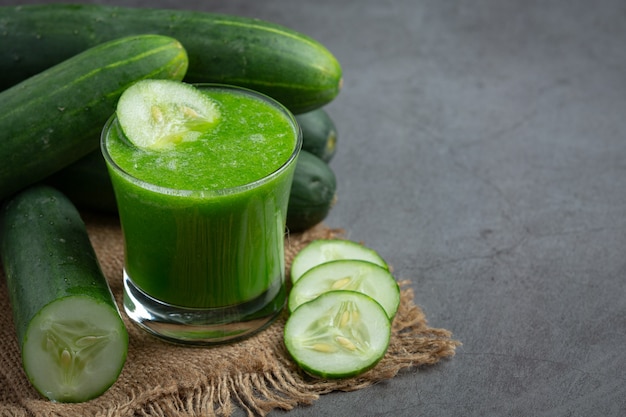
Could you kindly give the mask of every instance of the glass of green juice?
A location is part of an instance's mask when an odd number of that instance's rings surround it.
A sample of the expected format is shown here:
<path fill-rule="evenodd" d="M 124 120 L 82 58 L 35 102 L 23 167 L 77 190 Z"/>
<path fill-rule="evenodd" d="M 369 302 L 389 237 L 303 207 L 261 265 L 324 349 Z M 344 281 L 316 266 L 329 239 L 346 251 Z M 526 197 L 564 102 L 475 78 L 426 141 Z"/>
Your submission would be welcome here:
<path fill-rule="evenodd" d="M 130 319 L 149 332 L 170 341 L 189 344 L 212 344 L 230 342 L 250 335 L 266 327 L 282 310 L 286 299 L 284 245 L 287 205 L 295 167 L 302 142 L 301 132 L 293 115 L 278 102 L 260 93 L 239 87 L 213 84 L 194 85 L 215 102 L 220 112 L 219 122 L 196 140 L 164 150 L 143 149 L 134 145 L 124 134 L 116 114 L 106 123 L 102 134 L 101 147 L 115 191 L 124 241 L 124 308 Z"/>

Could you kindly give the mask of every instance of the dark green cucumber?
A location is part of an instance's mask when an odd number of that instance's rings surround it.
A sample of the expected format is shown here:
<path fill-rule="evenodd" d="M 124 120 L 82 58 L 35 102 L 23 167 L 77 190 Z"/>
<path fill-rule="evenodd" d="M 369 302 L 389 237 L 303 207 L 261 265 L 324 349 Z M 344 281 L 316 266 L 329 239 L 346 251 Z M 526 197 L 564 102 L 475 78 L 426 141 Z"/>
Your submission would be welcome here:
<path fill-rule="evenodd" d="M 16 331 L 24 369 L 33 387 L 50 400 L 62 402 L 82 402 L 102 394 L 116 381 L 126 360 L 128 344 L 128 335 L 118 309 L 90 242 L 85 226 L 76 209 L 66 197 L 54 188 L 36 185 L 23 190 L 5 203 L 0 214 L 0 257 L 4 267 Z"/>
<path fill-rule="evenodd" d="M 336 189 L 336 177 L 330 166 L 316 156 L 307 151 L 302 150 L 299 156 L 295 171 L 288 204 L 287 221 L 287 228 L 292 232 L 304 231 L 322 221 L 328 214 L 334 201 Z"/>
<path fill-rule="evenodd" d="M 294 113 L 302 113 L 321 106 L 333 100 L 340 90 L 342 75 L 339 63 L 326 47 L 310 37 L 285 27 L 258 19 L 186 10 L 172 10 L 94 5 L 43 4 L 0 7 L 0 38 L 3 46 L 0 50 L 0 88 L 9 86 L 87 48 L 111 39 L 133 34 L 156 33 L 171 36 L 181 41 L 189 55 L 189 69 L 185 82 L 213 82 L 238 85 L 262 92 L 278 100 Z"/>
<path fill-rule="evenodd" d="M 184 75 L 188 64 L 187 55 L 180 43 L 173 38 L 157 35 L 141 35 L 118 39 L 98 45 L 52 67 L 0 93 L 0 200 L 17 191 L 50 175 L 98 148 L 100 132 L 106 121 L 115 110 L 117 99 L 128 86 L 140 79 L 149 78 L 181 79 Z"/>
<path fill-rule="evenodd" d="M 338 137 L 335 123 L 324 108 L 320 108 L 306 113 L 296 115 L 295 117 L 302 130 L 303 144 L 301 148 L 317 156 L 325 162 L 330 162 L 336 151 L 336 145 Z"/>

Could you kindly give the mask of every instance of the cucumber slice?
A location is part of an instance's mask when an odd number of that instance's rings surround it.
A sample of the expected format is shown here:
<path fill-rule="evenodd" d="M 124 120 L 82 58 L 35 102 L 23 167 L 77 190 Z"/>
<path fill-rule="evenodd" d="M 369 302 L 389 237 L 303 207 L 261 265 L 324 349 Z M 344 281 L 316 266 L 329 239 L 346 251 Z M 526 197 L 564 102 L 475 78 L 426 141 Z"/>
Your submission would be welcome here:
<path fill-rule="evenodd" d="M 390 320 L 395 316 L 400 302 L 400 291 L 397 282 L 388 270 L 376 264 L 361 260 L 338 260 L 324 263 L 314 267 L 304 273 L 294 285 L 291 290 L 288 302 L 288 307 L 291 312 L 304 303 L 312 300 L 326 292 L 336 290 L 350 290 L 364 293 L 377 301 L 385 310 Z"/>
<path fill-rule="evenodd" d="M 319 239 L 312 242 L 300 251 L 293 259 L 291 269 L 291 279 L 294 283 L 308 270 L 316 266 L 329 261 L 345 259 L 364 260 L 379 265 L 385 269 L 389 269 L 388 265 L 380 255 L 372 249 L 353 241 L 334 239 Z"/>
<path fill-rule="evenodd" d="M 372 368 L 382 359 L 388 347 L 391 334 L 391 324 L 384 309 L 372 298 L 362 293 L 344 290 L 327 292 L 309 302 L 303 304 L 292 313 L 285 324 L 284 333 L 285 346 L 293 359 L 303 370 L 314 376 L 331 379 L 355 376 Z"/>
<path fill-rule="evenodd" d="M 171 149 L 178 143 L 197 140 L 202 133 L 214 127 L 219 120 L 220 114 L 218 104 L 192 85 L 177 81 L 161 79 L 148 79 L 137 82 L 123 92 L 117 104 L 116 114 L 120 125 L 127 138 L 137 147 L 155 150 Z"/>
<path fill-rule="evenodd" d="M 82 402 L 97 397 L 109 388 L 116 380 L 122 369 L 126 358 L 127 344 L 127 335 L 116 310 L 106 303 L 100 303 L 90 297 L 77 295 L 63 298 L 46 305 L 31 321 L 26 332 L 23 347 L 23 362 L 25 371 L 33 386 L 49 399 L 61 402 Z"/>

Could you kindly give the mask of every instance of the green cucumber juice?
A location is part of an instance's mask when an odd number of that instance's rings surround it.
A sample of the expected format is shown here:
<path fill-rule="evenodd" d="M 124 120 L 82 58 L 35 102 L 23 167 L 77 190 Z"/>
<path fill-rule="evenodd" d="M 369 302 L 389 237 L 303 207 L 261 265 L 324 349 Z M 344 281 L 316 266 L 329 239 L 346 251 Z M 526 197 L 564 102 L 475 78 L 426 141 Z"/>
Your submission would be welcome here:
<path fill-rule="evenodd" d="M 218 123 L 194 141 L 180 143 L 168 150 L 139 149 L 126 138 L 113 117 L 104 131 L 103 149 L 115 190 L 124 237 L 125 251 L 125 273 L 141 291 L 161 302 L 186 308 L 219 308 L 245 303 L 284 285 L 284 239 L 287 204 L 297 156 L 301 143 L 299 129 L 291 114 L 255 93 L 226 87 L 204 89 L 200 86 L 201 91 L 217 103 L 221 115 Z"/>

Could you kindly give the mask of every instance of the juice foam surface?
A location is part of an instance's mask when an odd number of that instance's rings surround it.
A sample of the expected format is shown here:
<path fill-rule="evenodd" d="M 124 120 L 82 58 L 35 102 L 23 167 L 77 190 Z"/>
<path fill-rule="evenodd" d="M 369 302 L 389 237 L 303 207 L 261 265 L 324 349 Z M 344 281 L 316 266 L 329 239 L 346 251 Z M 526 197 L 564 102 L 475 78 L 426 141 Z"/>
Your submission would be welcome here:
<path fill-rule="evenodd" d="M 109 154 L 119 167 L 134 177 L 151 184 L 172 189 L 205 191 L 236 187 L 247 184 L 263 178 L 278 170 L 292 156 L 297 140 L 297 134 L 289 117 L 278 108 L 268 104 L 259 97 L 213 89 L 203 91 L 218 104 L 221 114 L 220 122 L 211 130 L 205 133 L 196 141 L 177 144 L 173 149 L 163 150 L 146 150 L 137 148 L 124 138 L 120 137 L 118 129 L 113 129 L 106 144 Z"/>

